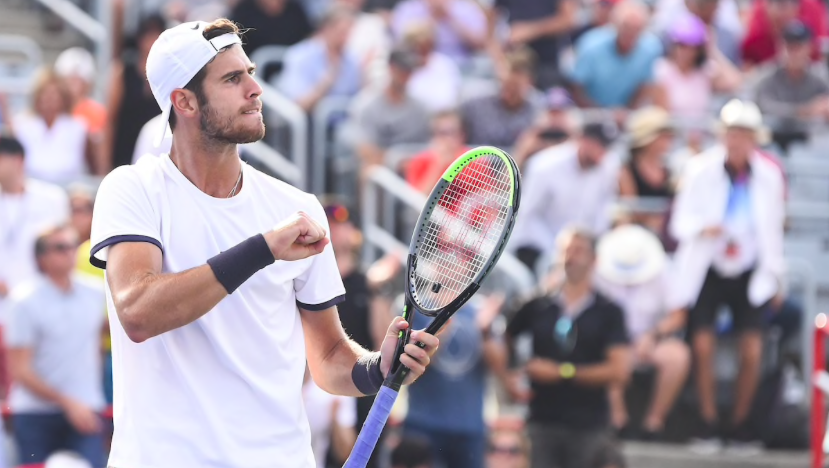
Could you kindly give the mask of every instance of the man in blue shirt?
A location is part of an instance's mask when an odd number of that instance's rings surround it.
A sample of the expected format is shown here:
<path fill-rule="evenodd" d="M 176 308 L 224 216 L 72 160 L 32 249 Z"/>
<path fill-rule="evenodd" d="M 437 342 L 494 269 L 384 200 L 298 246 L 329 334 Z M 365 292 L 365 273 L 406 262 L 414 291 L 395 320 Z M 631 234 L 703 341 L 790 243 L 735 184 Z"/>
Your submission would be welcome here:
<path fill-rule="evenodd" d="M 634 0 L 619 3 L 612 13 L 612 25 L 595 29 L 585 34 L 576 44 L 576 61 L 571 76 L 574 98 L 581 107 L 634 108 L 639 103 L 648 99 L 652 88 L 654 62 L 662 55 L 662 45 L 656 36 L 644 30 L 647 24 L 649 14 L 645 5 Z"/>
<path fill-rule="evenodd" d="M 483 417 L 484 397 L 488 367 L 497 357 L 497 349 L 490 345 L 491 335 L 488 331 L 504 300 L 499 296 L 490 296 L 477 306 L 469 303 L 455 313 L 441 335 L 442 346 L 432 362 L 430 370 L 408 389 L 408 413 L 405 422 L 405 433 L 422 435 L 431 441 L 438 468 L 484 468 L 484 458 L 486 446 L 486 428 Z M 424 328 L 431 322 L 431 318 L 418 315 L 413 322 L 416 329 Z"/>

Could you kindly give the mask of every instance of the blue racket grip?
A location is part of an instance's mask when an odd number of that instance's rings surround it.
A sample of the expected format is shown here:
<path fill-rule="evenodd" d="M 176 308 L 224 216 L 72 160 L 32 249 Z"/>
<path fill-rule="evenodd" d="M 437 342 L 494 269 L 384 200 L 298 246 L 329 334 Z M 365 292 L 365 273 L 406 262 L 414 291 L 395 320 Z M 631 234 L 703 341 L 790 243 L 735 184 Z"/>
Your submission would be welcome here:
<path fill-rule="evenodd" d="M 365 468 L 372 454 L 390 414 L 399 393 L 385 385 L 379 391 L 351 453 L 343 468 Z"/>

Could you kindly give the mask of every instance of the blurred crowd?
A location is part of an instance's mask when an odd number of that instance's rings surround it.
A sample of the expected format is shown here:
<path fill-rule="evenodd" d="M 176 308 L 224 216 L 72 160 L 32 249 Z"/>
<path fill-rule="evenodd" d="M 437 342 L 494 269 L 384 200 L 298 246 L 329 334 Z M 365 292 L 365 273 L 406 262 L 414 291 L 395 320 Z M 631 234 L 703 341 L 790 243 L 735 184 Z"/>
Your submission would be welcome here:
<path fill-rule="evenodd" d="M 179 22 L 227 17 L 246 28 L 244 49 L 251 56 L 270 50 L 279 58 L 259 65 L 258 76 L 310 117 L 329 99 L 347 99 L 347 111 L 327 121 L 337 158 L 352 158 L 355 193 L 319 194 L 331 226 L 332 244 L 348 294 L 340 312 L 344 328 L 360 345 L 376 350 L 390 316 L 400 310 L 401 266 L 395 252 L 365 266 L 357 200 L 374 167 L 388 166 L 415 190 L 427 194 L 449 165 L 469 148 L 486 144 L 510 151 L 523 171 L 521 209 L 509 249 L 538 282 L 532 293 L 515 294 L 494 281 L 457 313 L 442 335 L 442 347 L 427 375 L 407 389 L 406 407 L 396 413 L 370 466 L 400 468 L 606 468 L 626 466 L 620 444 L 625 440 L 686 440 L 697 453 L 757 454 L 768 444 L 768 420 L 781 404 L 766 397 L 764 385 L 784 365 L 765 366 L 770 336 L 776 350 L 798 340 L 802 310 L 787 288 L 783 247 L 788 187 L 784 162 L 792 145 L 809 141 L 829 119 L 827 5 L 817 0 L 230 0 L 114 1 L 114 54 L 106 77 L 88 49 L 69 47 L 35 79 L 25 107 L 14 108 L 0 95 L 0 320 L 3 329 L 0 386 L 15 453 L 0 456 L 14 466 L 70 466 L 103 467 L 111 421 L 107 408 L 113 397 L 102 271 L 89 264 L 89 235 L 97 181 L 115 168 L 167 152 L 171 136 L 156 144 L 159 111 L 143 72 L 149 48 L 164 29 Z M 305 384 L 306 409 L 319 468 L 343 465 L 373 400 L 335 397 L 317 388 L 309 375 Z M 733 359 L 735 370 L 725 405 L 717 390 L 721 359 Z M 717 352 L 722 341 L 734 347 L 730 356 Z M 693 410 L 672 418 L 687 399 Z M 671 423 L 687 428 L 677 437 Z M 330 171 L 316 165 L 301 171 Z"/>

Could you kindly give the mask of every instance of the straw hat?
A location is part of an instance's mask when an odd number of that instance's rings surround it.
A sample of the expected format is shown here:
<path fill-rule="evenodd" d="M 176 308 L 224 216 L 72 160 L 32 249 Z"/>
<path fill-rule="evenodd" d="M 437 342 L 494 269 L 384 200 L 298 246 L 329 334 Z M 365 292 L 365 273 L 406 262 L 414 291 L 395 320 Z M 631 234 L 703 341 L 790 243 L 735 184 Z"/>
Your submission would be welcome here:
<path fill-rule="evenodd" d="M 671 119 L 670 114 L 662 108 L 655 106 L 649 106 L 637 110 L 630 115 L 627 125 L 631 143 L 631 148 L 640 148 L 648 145 L 657 139 L 662 132 L 672 130 Z"/>
<path fill-rule="evenodd" d="M 657 277 L 664 269 L 667 259 L 663 246 L 657 237 L 645 228 L 637 225 L 624 225 L 616 228 L 603 236 L 600 240 L 597 247 L 597 274 L 609 282 L 628 286 L 646 283 Z"/>
<path fill-rule="evenodd" d="M 741 128 L 754 131 L 758 145 L 764 145 L 769 143 L 771 139 L 770 130 L 764 125 L 761 111 L 757 105 L 753 102 L 736 99 L 732 99 L 723 107 L 720 113 L 720 122 L 722 131 L 729 128 Z"/>

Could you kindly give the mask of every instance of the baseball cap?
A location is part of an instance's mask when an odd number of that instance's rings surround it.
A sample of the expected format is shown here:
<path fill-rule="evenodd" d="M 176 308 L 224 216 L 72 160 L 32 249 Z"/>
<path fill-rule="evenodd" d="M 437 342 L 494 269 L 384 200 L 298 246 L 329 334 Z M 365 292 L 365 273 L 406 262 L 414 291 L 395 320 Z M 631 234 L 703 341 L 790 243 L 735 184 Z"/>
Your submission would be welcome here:
<path fill-rule="evenodd" d="M 689 13 L 683 15 L 670 27 L 669 34 L 670 40 L 675 43 L 693 46 L 699 46 L 705 44 L 707 37 L 707 29 L 704 23 L 695 15 Z"/>
<path fill-rule="evenodd" d="M 241 38 L 237 34 L 227 33 L 209 40 L 204 37 L 204 30 L 210 23 L 197 21 L 180 24 L 163 32 L 153 44 L 147 57 L 146 68 L 147 79 L 154 96 L 162 112 L 163 129 L 155 138 L 154 146 L 159 146 L 166 132 L 172 105 L 170 95 L 176 89 L 184 88 L 202 68 L 210 62 L 221 50 L 234 44 L 242 44 Z"/>
<path fill-rule="evenodd" d="M 618 130 L 615 124 L 608 122 L 592 122 L 584 125 L 582 132 L 582 136 L 596 141 L 606 147 L 612 144 L 618 135 Z"/>
<path fill-rule="evenodd" d="M 573 106 L 573 102 L 568 92 L 563 87 L 553 87 L 547 91 L 544 98 L 544 102 L 548 110 L 562 110 L 571 108 Z"/>
<path fill-rule="evenodd" d="M 795 20 L 784 27 L 783 33 L 783 37 L 786 42 L 806 42 L 810 40 L 812 36 L 810 29 L 805 24 L 800 21 Z"/>

